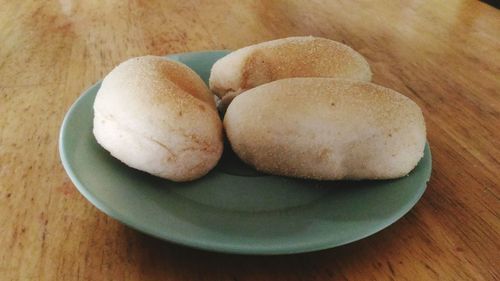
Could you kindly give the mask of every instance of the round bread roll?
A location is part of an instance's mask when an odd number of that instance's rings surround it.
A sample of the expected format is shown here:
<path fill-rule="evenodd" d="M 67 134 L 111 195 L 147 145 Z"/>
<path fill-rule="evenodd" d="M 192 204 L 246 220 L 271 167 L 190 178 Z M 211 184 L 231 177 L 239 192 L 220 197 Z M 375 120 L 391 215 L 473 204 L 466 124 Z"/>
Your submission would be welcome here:
<path fill-rule="evenodd" d="M 392 90 L 367 82 L 340 80 L 329 78 L 290 78 L 276 81 L 254 88 L 235 98 L 228 108 L 223 121 L 227 136 L 234 151 L 243 161 L 253 166 L 260 171 L 272 174 L 321 180 L 356 179 L 390 179 L 407 175 L 417 164 L 422 157 L 426 140 L 426 133 L 423 115 L 419 107 L 408 98 Z"/>
<path fill-rule="evenodd" d="M 372 75 L 369 65 L 363 56 L 348 46 L 332 40 L 309 36 L 307 37 L 292 37 L 265 42 L 240 49 L 233 52 L 217 61 L 212 68 L 209 82 L 211 90 L 215 92 L 217 96 L 221 98 L 223 106 L 227 106 L 235 96 L 244 91 L 269 82 L 285 78 L 300 77 L 328 77 L 353 80 L 370 81 Z"/>
<path fill-rule="evenodd" d="M 222 123 L 216 110 L 213 96 L 199 76 L 188 67 L 180 63 L 153 56 L 144 56 L 130 59 L 122 63 L 110 72 L 104 79 L 94 102 L 94 125 L 93 132 L 98 143 L 115 157 L 131 167 L 174 181 L 187 181 L 196 179 L 208 173 L 217 163 L 221 156 L 223 148 Z"/>

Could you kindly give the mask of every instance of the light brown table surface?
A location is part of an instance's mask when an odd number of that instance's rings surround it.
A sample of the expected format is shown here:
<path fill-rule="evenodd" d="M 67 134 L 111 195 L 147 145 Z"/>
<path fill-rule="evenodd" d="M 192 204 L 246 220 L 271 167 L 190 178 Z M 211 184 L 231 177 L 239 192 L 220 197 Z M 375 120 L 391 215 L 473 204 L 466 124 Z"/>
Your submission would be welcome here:
<path fill-rule="evenodd" d="M 500 280 L 499 189 L 500 169 L 500 11 L 483 3 L 471 1 L 193 1 L 16 1 L 1 0 L 0 8 L 0 280 Z M 63 170 L 58 155 L 58 133 L 64 114 L 83 90 L 102 77 L 118 63 L 133 56 L 217 49 L 235 49 L 249 44 L 292 35 L 317 35 L 344 42 L 362 53 L 371 64 L 375 82 L 394 89 L 410 97 L 422 107 L 426 120 L 429 141 L 433 152 L 433 174 L 426 193 L 412 211 L 392 226 L 369 238 L 334 249 L 300 255 L 268 257 L 216 254 L 169 244 L 132 230 L 100 212 L 79 194 Z"/>

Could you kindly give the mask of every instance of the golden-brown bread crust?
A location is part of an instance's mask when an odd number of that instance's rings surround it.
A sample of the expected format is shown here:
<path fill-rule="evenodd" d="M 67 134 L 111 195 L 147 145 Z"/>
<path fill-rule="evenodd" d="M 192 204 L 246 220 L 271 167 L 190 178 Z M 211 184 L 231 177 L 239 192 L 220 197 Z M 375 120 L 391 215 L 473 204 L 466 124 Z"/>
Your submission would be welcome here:
<path fill-rule="evenodd" d="M 204 175 L 216 165 L 222 153 L 222 124 L 215 107 L 213 96 L 199 76 L 186 66 L 160 57 L 147 56 L 130 59 L 124 62 L 111 71 L 104 79 L 94 104 L 94 134 L 98 142 L 115 157 L 131 167 L 174 181 L 184 181 L 196 179 Z"/>
<path fill-rule="evenodd" d="M 265 42 L 259 44 L 248 46 L 233 52 L 217 61 L 212 68 L 209 82 L 211 90 L 224 101 L 227 105 L 233 97 L 244 91 L 265 83 L 280 79 L 296 77 L 331 77 L 335 78 L 365 81 L 370 81 L 372 74 L 368 63 L 362 56 L 350 47 L 335 41 L 323 38 L 309 36 L 307 37 L 292 37 Z"/>
<path fill-rule="evenodd" d="M 417 164 L 422 157 L 425 144 L 425 124 L 420 108 L 408 98 L 392 90 L 367 82 L 340 80 L 329 78 L 291 78 L 276 81 L 254 88 L 235 98 L 228 108 L 224 120 L 226 134 L 235 153 L 244 161 L 261 171 L 272 174 L 322 180 L 353 179 L 385 179 L 401 177 L 408 174 Z"/>

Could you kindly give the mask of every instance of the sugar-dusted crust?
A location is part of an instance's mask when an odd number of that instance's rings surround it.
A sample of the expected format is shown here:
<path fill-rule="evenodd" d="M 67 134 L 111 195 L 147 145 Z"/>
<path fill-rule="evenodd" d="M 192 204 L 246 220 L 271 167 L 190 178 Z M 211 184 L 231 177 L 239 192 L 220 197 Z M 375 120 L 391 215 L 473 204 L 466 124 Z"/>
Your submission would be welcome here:
<path fill-rule="evenodd" d="M 209 82 L 211 90 L 222 99 L 224 104 L 228 104 L 233 97 L 244 91 L 275 80 L 296 77 L 331 77 L 335 78 L 365 81 L 370 81 L 372 75 L 369 65 L 362 55 L 346 45 L 329 39 L 308 36 L 306 37 L 292 37 L 270 41 L 242 48 L 231 53 L 216 62 L 212 68 Z"/>
<path fill-rule="evenodd" d="M 186 66 L 160 57 L 146 56 L 127 60 L 115 68 L 106 76 L 96 97 L 94 105 L 94 126 L 93 131 L 97 141 L 115 157 L 131 167 L 174 181 L 186 181 L 195 179 L 204 175 L 216 165 L 221 155 L 223 146 L 222 137 L 222 124 L 215 107 L 213 96 L 199 76 Z"/>
<path fill-rule="evenodd" d="M 367 82 L 340 80 L 329 78 L 291 78 L 276 81 L 254 88 L 235 98 L 228 108 L 223 121 L 226 133 L 233 149 L 241 159 L 261 171 L 272 174 L 322 180 L 351 179 L 389 179 L 407 175 L 417 164 L 422 157 L 426 140 L 426 133 L 423 115 L 419 107 L 408 98 L 392 90 Z"/>

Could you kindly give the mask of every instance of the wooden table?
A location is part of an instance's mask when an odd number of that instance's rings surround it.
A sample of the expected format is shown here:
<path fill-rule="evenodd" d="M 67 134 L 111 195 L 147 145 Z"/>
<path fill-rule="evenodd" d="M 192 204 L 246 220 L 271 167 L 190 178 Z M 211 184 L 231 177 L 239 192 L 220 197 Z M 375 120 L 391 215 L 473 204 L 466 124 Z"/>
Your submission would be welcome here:
<path fill-rule="evenodd" d="M 242 1 L 78 1 L 10 1 L 0 0 L 0 230 L 0 280 L 439 280 L 500 280 L 500 250 L 499 189 L 500 171 L 500 11 L 481 2 L 469 1 Z M 65 112 L 85 88 L 101 78 L 118 63 L 132 56 L 216 49 L 232 49 L 258 42 L 293 35 L 316 35 L 347 43 L 364 55 L 371 64 L 375 82 L 394 89 L 410 97 L 422 107 L 427 123 L 428 137 L 433 153 L 433 174 L 426 193 L 413 210 L 394 225 L 367 239 L 334 249 L 299 255 L 266 257 L 217 254 L 182 247 L 157 240 L 128 228 L 98 211 L 78 193 L 63 170 L 58 155 L 58 133 Z"/>

